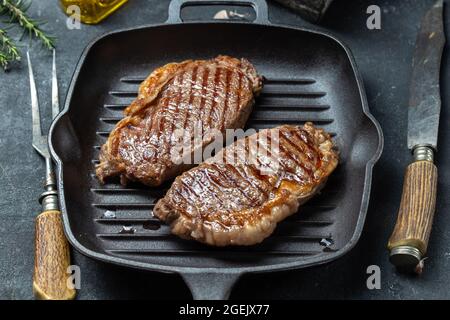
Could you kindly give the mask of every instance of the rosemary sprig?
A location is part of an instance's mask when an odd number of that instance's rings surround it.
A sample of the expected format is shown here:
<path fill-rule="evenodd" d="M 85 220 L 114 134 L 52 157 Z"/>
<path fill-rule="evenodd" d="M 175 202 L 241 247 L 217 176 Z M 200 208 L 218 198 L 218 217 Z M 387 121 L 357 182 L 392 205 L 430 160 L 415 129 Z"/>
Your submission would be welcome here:
<path fill-rule="evenodd" d="M 21 59 L 19 50 L 13 41 L 10 39 L 5 30 L 0 29 L 0 65 L 6 70 L 7 68 L 9 63 L 14 61 L 18 61 Z"/>
<path fill-rule="evenodd" d="M 3 67 L 4 70 L 7 70 L 9 62 L 10 62 L 10 58 L 2 52 L 0 52 L 0 66 Z"/>
<path fill-rule="evenodd" d="M 26 12 L 31 2 L 27 2 L 20 0 L 14 2 L 10 0 L 0 0 L 0 13 L 4 13 L 9 15 L 11 19 L 11 22 L 16 22 L 24 28 L 24 33 L 28 31 L 30 35 L 40 39 L 46 48 L 51 49 L 55 48 L 55 38 L 46 34 L 40 27 L 41 23 L 33 19 L 26 14 Z"/>
<path fill-rule="evenodd" d="M 0 29 L 0 46 L 3 52 L 4 52 L 14 60 L 20 60 L 20 53 L 15 43 L 9 37 L 6 31 L 7 30 L 4 30 Z"/>

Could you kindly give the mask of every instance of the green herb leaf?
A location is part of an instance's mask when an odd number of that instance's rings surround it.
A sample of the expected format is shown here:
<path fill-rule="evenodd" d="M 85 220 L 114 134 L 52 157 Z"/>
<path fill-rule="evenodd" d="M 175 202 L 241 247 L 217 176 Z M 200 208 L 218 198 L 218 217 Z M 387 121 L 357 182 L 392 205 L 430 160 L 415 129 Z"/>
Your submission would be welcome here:
<path fill-rule="evenodd" d="M 0 29 L 0 65 L 6 70 L 8 67 L 10 62 L 17 61 L 19 61 L 21 57 L 20 58 L 20 53 L 17 47 L 14 42 L 10 39 L 5 30 Z"/>
<path fill-rule="evenodd" d="M 41 24 L 37 20 L 33 19 L 26 14 L 26 12 L 29 7 L 31 2 L 19 0 L 14 1 L 10 0 L 0 0 L 0 13 L 6 14 L 10 16 L 10 22 L 17 22 L 24 30 L 24 32 L 28 32 L 31 37 L 35 37 L 41 40 L 41 41 L 45 47 L 51 50 L 55 48 L 55 38 L 46 34 L 39 26 Z"/>

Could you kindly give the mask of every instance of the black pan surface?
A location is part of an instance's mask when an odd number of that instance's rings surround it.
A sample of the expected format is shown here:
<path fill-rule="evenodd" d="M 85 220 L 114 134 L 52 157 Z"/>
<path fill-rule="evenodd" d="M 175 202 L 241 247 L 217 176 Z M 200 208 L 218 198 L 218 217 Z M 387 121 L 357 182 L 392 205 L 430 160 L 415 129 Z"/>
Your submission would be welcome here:
<path fill-rule="evenodd" d="M 218 22 L 210 23 L 176 23 L 180 7 L 185 1 L 176 0 L 171 4 L 170 24 L 151 26 L 110 33 L 98 39 L 88 46 L 80 59 L 71 83 L 63 111 L 52 125 L 49 139 L 51 151 L 57 165 L 61 207 L 67 237 L 74 247 L 88 256 L 105 261 L 135 268 L 180 273 L 191 289 L 195 298 L 222 298 L 227 296 L 233 283 L 244 273 L 270 271 L 310 266 L 331 261 L 349 251 L 360 237 L 369 201 L 372 167 L 381 154 L 383 141 L 380 127 L 369 111 L 362 83 L 349 49 L 333 36 L 315 31 L 271 25 L 267 22 L 267 9 L 264 1 L 251 1 L 257 10 L 257 23 Z M 149 188 L 138 184 L 122 187 L 118 182 L 100 185 L 95 177 L 94 170 L 99 150 L 117 121 L 122 117 L 122 110 L 136 96 L 138 85 L 152 70 L 169 62 L 210 58 L 220 54 L 248 58 L 267 79 L 263 92 L 257 101 L 247 127 L 259 129 L 284 124 L 300 124 L 310 121 L 332 133 L 340 151 L 340 165 L 330 178 L 323 192 L 301 208 L 299 212 L 280 224 L 274 234 L 260 245 L 251 247 L 213 248 L 170 235 L 169 228 L 150 215 L 156 200 L 162 196 L 170 184 L 157 188 Z"/>

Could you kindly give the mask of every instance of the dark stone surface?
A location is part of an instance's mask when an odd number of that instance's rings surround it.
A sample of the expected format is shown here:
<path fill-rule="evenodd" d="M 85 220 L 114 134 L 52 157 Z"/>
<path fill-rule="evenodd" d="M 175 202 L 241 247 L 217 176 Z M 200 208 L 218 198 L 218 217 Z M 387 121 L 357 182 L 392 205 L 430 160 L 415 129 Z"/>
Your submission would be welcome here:
<path fill-rule="evenodd" d="M 413 0 L 393 1 L 375 0 L 361 1 L 334 1 L 321 26 L 340 36 L 352 49 L 364 79 L 371 110 L 382 126 L 385 134 L 385 150 L 375 169 L 371 203 L 362 237 L 355 249 L 339 260 L 327 265 L 303 270 L 266 274 L 247 275 L 240 280 L 231 294 L 232 299 L 248 298 L 309 299 L 313 298 L 390 299 L 407 299 L 450 298 L 450 221 L 449 186 L 450 133 L 449 126 L 450 112 L 448 106 L 449 90 L 448 56 L 445 52 L 442 71 L 443 104 L 437 161 L 439 170 L 439 191 L 436 216 L 425 271 L 419 278 L 397 274 L 389 262 L 385 247 L 395 221 L 400 198 L 404 170 L 411 157 L 406 147 L 407 105 L 411 61 L 419 19 L 434 2 Z M 31 282 L 33 263 L 34 216 L 39 212 L 40 207 L 37 201 L 44 174 L 44 163 L 31 148 L 31 122 L 29 88 L 26 62 L 6 74 L 0 73 L 0 179 L 0 299 L 32 299 Z M 63 99 L 77 61 L 84 47 L 96 36 L 110 30 L 166 21 L 168 1 L 154 1 L 134 0 L 98 26 L 82 26 L 82 30 L 67 30 L 66 17 L 53 0 L 33 1 L 30 13 L 49 22 L 45 28 L 58 37 L 58 63 L 61 97 Z M 77 296 L 81 299 L 124 299 L 137 298 L 160 299 L 189 298 L 190 294 L 179 276 L 126 269 L 94 261 L 74 252 L 73 262 L 82 268 L 82 288 Z M 34 42 L 31 48 L 42 106 L 48 120 L 50 113 L 50 77 L 51 55 Z M 311 26 L 294 13 L 276 4 L 270 3 L 270 18 L 274 23 Z M 366 28 L 366 8 L 372 4 L 379 4 L 382 12 L 382 30 L 371 31 Z M 368 290 L 366 286 L 366 268 L 373 263 L 381 267 L 381 290 Z M 25 54 L 29 43 L 25 40 L 22 50 Z M 446 29 L 450 36 L 450 25 L 447 18 Z M 446 14 L 448 18 L 450 9 L 447 5 Z"/>

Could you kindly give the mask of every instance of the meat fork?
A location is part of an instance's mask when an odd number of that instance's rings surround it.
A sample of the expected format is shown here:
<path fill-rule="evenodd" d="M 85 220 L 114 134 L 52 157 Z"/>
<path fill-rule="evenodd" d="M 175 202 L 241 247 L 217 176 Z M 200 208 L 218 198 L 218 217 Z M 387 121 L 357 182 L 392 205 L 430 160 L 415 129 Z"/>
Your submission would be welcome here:
<path fill-rule="evenodd" d="M 45 191 L 40 196 L 39 201 L 42 205 L 42 212 L 37 216 L 35 226 L 35 257 L 33 281 L 33 291 L 36 298 L 47 300 L 69 300 L 75 297 L 76 291 L 69 285 L 68 278 L 69 278 L 68 269 L 70 265 L 70 257 L 69 246 L 63 230 L 62 219 L 58 203 L 58 194 L 52 160 L 50 156 L 47 139 L 47 135 L 42 133 L 40 118 L 40 111 L 36 86 L 31 62 L 29 53 L 27 54 L 30 81 L 32 116 L 32 144 L 35 150 L 45 159 L 46 169 L 46 174 L 44 186 Z M 58 88 L 56 71 L 55 50 L 53 50 L 52 85 L 52 115 L 53 120 L 59 112 L 59 107 Z"/>

